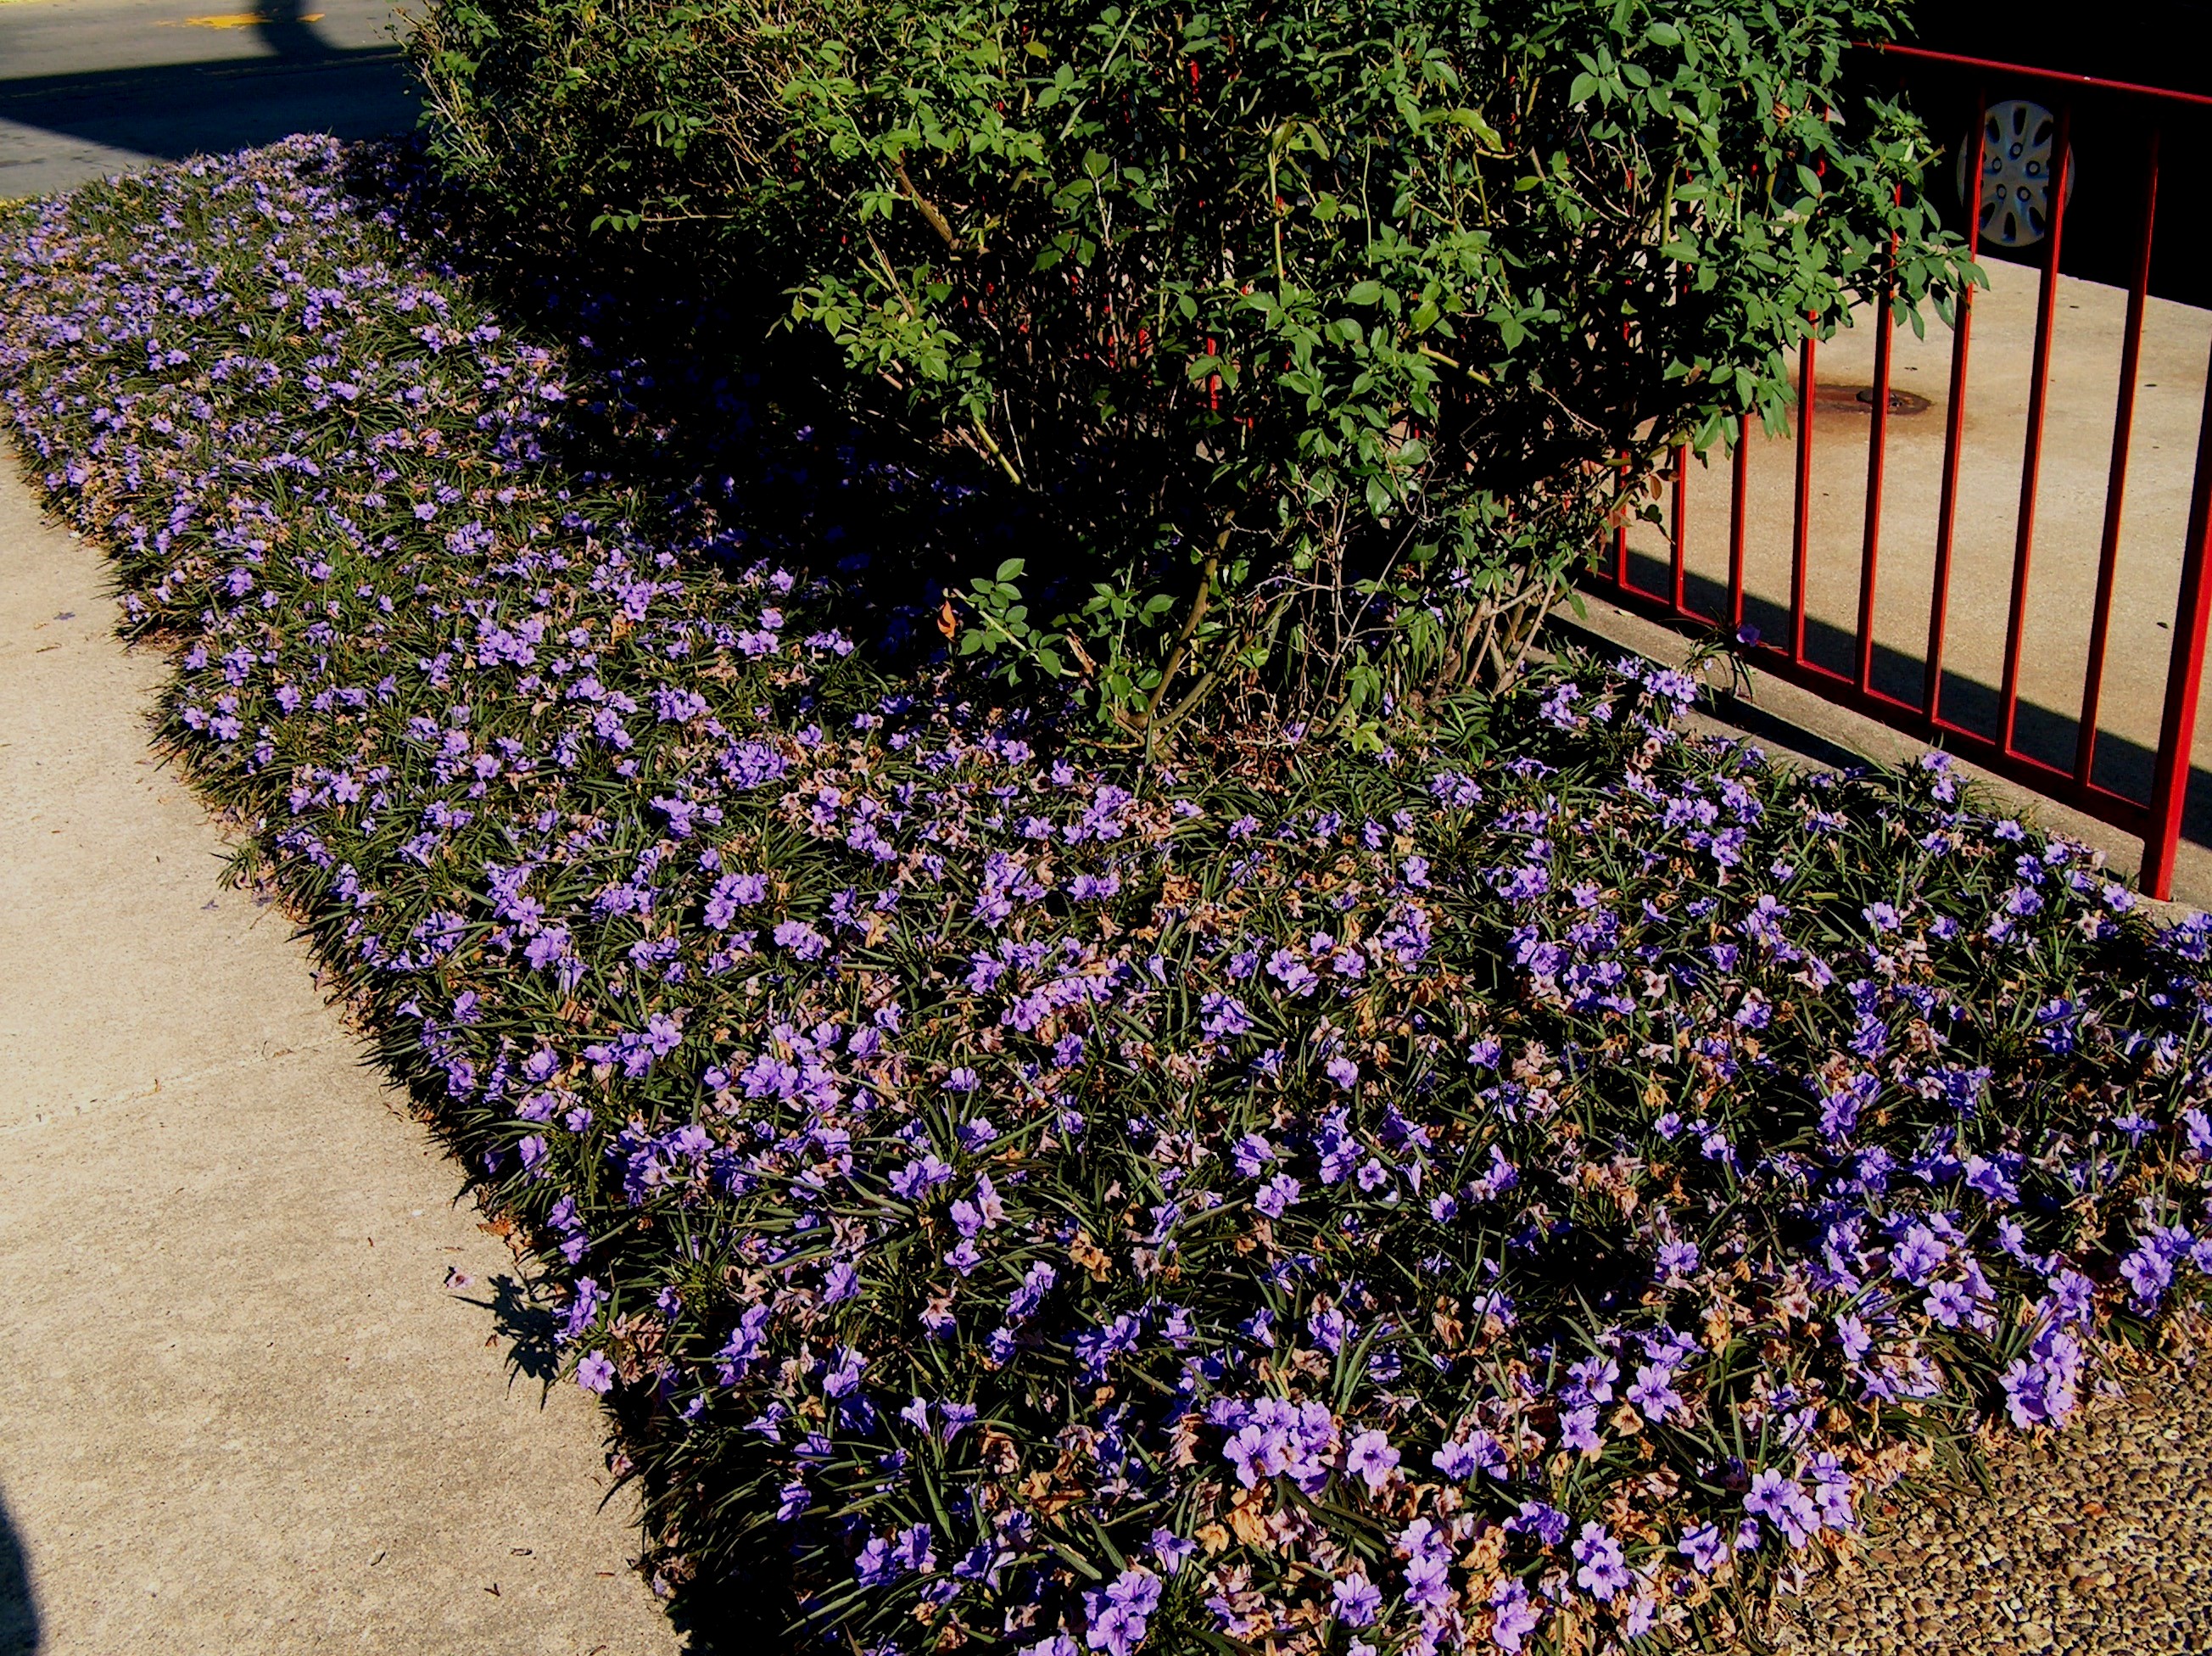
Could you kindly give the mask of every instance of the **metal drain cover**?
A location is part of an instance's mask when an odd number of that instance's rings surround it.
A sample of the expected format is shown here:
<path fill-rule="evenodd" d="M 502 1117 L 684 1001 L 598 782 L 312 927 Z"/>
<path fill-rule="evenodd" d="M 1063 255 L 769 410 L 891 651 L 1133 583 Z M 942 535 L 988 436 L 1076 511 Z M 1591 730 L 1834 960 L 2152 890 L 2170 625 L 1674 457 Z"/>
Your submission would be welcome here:
<path fill-rule="evenodd" d="M 1814 400 L 1816 407 L 1823 411 L 1872 416 L 1877 394 L 1871 386 L 1820 383 L 1816 381 Z M 1888 394 L 1888 412 L 1893 417 L 1914 416 L 1925 412 L 1933 405 L 1928 398 L 1893 387 Z"/>

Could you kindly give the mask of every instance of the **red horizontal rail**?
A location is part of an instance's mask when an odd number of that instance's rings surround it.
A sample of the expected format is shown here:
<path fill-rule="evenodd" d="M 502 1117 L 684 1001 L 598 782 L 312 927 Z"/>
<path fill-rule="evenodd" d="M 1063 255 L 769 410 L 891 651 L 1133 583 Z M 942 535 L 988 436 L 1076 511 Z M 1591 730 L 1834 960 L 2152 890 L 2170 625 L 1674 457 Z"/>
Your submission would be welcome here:
<path fill-rule="evenodd" d="M 2030 79 L 2081 90 L 2112 94 L 2132 99 L 2143 99 L 2187 107 L 2212 108 L 2212 97 L 2137 83 L 2105 79 L 2072 72 L 2050 70 L 1892 43 L 1872 43 L 1874 50 L 1884 55 L 2003 76 L 2009 79 Z"/>

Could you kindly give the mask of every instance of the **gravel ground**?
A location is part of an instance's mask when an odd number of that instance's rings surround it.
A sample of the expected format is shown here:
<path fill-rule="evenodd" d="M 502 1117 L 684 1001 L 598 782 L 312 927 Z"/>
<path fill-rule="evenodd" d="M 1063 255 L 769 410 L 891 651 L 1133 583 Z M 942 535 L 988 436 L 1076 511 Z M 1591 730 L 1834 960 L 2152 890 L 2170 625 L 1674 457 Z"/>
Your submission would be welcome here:
<path fill-rule="evenodd" d="M 2076 1428 L 2041 1440 L 2008 1440 L 1992 1458 L 1993 1495 L 1974 1489 L 1923 1498 L 1875 1525 L 1869 1553 L 1812 1591 L 1775 1642 L 1792 1656 L 1887 1656 L 1893 1653 L 2041 1656 L 2045 1653 L 2106 1656 L 2212 1651 L 2212 1362 L 2199 1361 L 2192 1370 L 2165 1369 L 2095 1409 Z"/>

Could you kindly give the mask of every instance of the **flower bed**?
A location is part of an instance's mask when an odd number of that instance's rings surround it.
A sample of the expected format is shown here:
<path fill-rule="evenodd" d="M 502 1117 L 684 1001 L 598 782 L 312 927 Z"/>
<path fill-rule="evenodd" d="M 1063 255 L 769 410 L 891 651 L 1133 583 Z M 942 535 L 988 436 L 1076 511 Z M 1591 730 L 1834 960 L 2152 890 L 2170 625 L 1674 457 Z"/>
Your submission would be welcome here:
<path fill-rule="evenodd" d="M 667 530 L 672 516 L 544 459 L 568 394 L 559 355 L 507 334 L 318 140 L 88 190 L 0 228 L 0 396 L 52 500 L 117 557 L 128 628 L 175 651 L 163 735 L 242 830 L 244 863 L 279 886 L 381 1046 L 558 1284 L 573 1378 L 609 1401 L 662 1581 L 732 1616 L 732 1584 L 849 1649 L 1346 1651 L 1565 1648 L 1740 1619 L 1786 1567 L 1848 1542 L 1870 1492 L 1955 1462 L 1979 1422 L 2063 1422 L 2117 1341 L 2138 1341 L 2203 1268 L 2207 925 L 2154 931 L 2082 849 L 1976 813 L 1940 764 L 1904 776 L 1796 777 L 1671 727 L 1693 684 L 1635 664 L 1543 682 L 1379 758 L 1308 750 L 1291 731 L 1136 773 L 1066 744 L 1037 714 L 961 704 L 950 680 L 889 681 L 836 629 L 836 594 Z"/>

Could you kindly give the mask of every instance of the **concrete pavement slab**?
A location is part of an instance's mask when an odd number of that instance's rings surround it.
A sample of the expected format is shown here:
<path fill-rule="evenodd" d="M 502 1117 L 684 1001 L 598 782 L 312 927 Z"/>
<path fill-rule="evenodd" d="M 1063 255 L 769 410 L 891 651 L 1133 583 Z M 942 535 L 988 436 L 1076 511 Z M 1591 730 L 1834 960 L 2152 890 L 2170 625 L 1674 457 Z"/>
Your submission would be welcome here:
<path fill-rule="evenodd" d="M 515 1266 L 460 1192 L 457 1169 L 363 1065 L 358 1040 L 315 990 L 306 952 L 277 911 L 217 886 L 222 839 L 178 777 L 151 760 L 143 719 L 164 664 L 119 647 L 99 554 L 40 517 L 11 463 L 0 466 L 0 1343 L 9 1384 L 0 1404 L 0 1656 L 343 1651 L 661 1656 L 679 1640 L 630 1568 L 632 1504 L 608 1489 L 598 1410 L 582 1393 L 518 1373 L 488 1311 Z"/>

